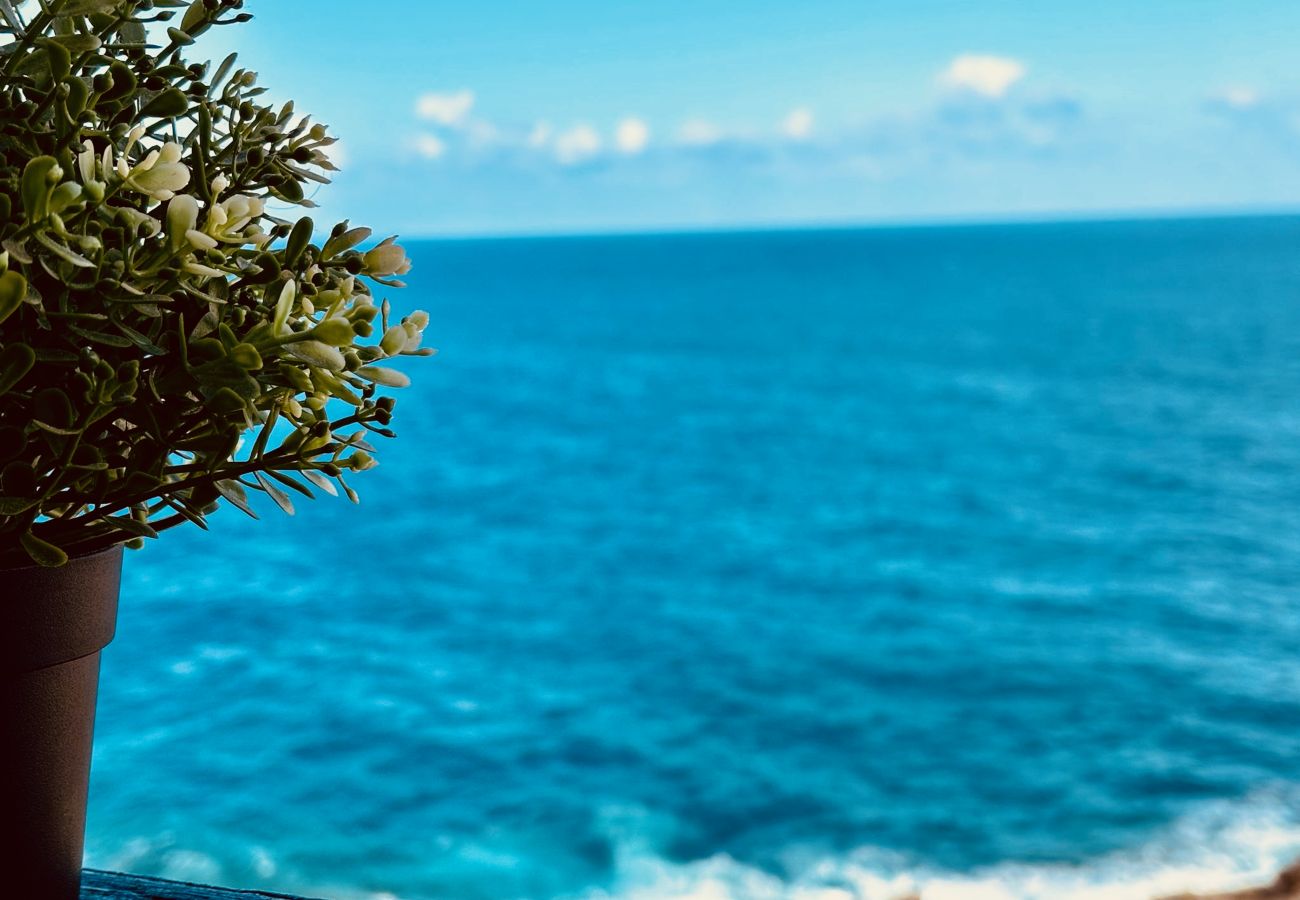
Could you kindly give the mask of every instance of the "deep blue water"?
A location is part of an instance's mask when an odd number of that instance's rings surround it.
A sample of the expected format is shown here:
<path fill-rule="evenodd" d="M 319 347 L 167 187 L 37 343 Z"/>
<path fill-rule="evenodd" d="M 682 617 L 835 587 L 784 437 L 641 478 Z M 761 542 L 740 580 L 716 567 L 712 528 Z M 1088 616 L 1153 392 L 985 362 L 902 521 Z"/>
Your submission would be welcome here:
<path fill-rule="evenodd" d="M 193 879 L 343 897 L 892 897 L 917 884 L 931 897 L 1124 897 L 1252 879 L 1300 852 L 1300 219 L 1261 219 L 427 243 L 410 247 L 417 266 L 400 306 L 429 308 L 438 358 L 413 361 L 380 469 L 355 478 L 362 505 L 324 497 L 289 520 L 268 506 L 261 523 L 225 510 L 208 533 L 176 531 L 127 560 L 119 635 L 105 655 L 88 848 L 90 863 Z"/>

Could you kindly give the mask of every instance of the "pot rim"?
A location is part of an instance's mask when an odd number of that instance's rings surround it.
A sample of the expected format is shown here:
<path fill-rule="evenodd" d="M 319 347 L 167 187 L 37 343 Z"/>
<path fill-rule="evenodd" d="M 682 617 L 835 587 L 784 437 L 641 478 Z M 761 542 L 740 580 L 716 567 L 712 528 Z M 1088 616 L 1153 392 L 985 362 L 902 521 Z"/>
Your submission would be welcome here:
<path fill-rule="evenodd" d="M 117 552 L 124 552 L 124 541 L 103 549 L 81 554 L 69 555 L 68 560 L 63 566 L 53 567 L 45 567 L 31 561 L 23 565 L 11 566 L 0 564 L 0 575 L 11 573 L 25 572 L 31 570 L 59 571 L 76 562 L 93 558 Z"/>
<path fill-rule="evenodd" d="M 70 559 L 68 564 L 58 567 L 27 566 L 0 571 L 0 678 L 76 660 L 102 650 L 114 637 L 120 588 L 123 549 L 120 544 L 101 551 Z"/>

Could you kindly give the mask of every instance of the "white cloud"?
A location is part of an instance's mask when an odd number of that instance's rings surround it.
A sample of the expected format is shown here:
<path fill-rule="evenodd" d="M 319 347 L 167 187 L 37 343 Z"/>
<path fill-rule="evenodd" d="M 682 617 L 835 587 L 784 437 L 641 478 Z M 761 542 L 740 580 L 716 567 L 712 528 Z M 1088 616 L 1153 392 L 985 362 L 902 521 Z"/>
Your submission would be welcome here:
<path fill-rule="evenodd" d="M 1222 89 L 1211 98 L 1218 103 L 1235 110 L 1244 110 L 1253 108 L 1259 105 L 1261 100 L 1259 93 L 1252 88 L 1241 86 L 1235 86 Z"/>
<path fill-rule="evenodd" d="M 494 146 L 501 142 L 502 135 L 499 128 L 490 122 L 479 119 L 475 119 L 466 123 L 464 129 L 467 135 L 469 145 L 477 150 Z"/>
<path fill-rule="evenodd" d="M 421 118 L 443 126 L 456 127 L 464 123 L 475 103 L 475 93 L 469 90 L 461 90 L 456 92 L 446 93 L 429 92 L 419 97 L 416 103 L 416 113 Z"/>
<path fill-rule="evenodd" d="M 340 140 L 336 140 L 336 143 L 321 149 L 325 155 L 333 164 L 341 169 L 347 166 L 351 158 L 344 143 Z"/>
<path fill-rule="evenodd" d="M 526 144 L 532 148 L 539 149 L 545 147 L 550 141 L 553 133 L 553 129 L 549 122 L 543 120 L 536 123 L 525 139 Z"/>
<path fill-rule="evenodd" d="M 992 55 L 964 54 L 953 59 L 947 68 L 940 74 L 940 82 L 951 89 L 970 91 L 989 98 L 1001 98 L 1015 84 L 1025 76 L 1027 69 L 1020 60 Z"/>
<path fill-rule="evenodd" d="M 722 131 L 716 124 L 702 119 L 692 119 L 683 123 L 678 132 L 678 138 L 681 143 L 694 146 L 705 146 L 717 143 L 722 139 Z"/>
<path fill-rule="evenodd" d="M 784 135 L 792 139 L 799 140 L 805 139 L 811 134 L 814 123 L 814 116 L 811 110 L 805 107 L 801 107 L 791 111 L 781 122 L 781 130 Z"/>
<path fill-rule="evenodd" d="M 428 159 L 436 159 L 443 156 L 446 150 L 446 145 L 441 139 L 434 135 L 426 133 L 421 133 L 415 137 L 414 145 L 416 152 Z"/>
<path fill-rule="evenodd" d="M 649 142 L 649 128 L 643 120 L 633 117 L 628 117 L 618 123 L 615 134 L 615 142 L 620 151 L 626 154 L 634 155 L 643 151 Z"/>
<path fill-rule="evenodd" d="M 557 159 L 563 164 L 574 164 L 587 159 L 599 153 L 603 145 L 600 135 L 589 125 L 583 123 L 557 135 L 554 140 L 554 148 Z"/>

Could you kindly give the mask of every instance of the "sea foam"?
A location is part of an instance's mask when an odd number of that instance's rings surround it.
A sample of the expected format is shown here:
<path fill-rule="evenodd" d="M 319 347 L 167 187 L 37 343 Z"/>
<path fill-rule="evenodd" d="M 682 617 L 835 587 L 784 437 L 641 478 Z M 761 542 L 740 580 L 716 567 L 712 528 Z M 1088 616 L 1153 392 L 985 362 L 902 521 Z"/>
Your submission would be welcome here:
<path fill-rule="evenodd" d="M 1232 890 L 1271 882 L 1280 870 L 1300 856 L 1300 790 L 1278 788 L 1236 803 L 1212 803 L 1199 808 L 1138 847 L 1075 864 L 1003 863 L 970 872 L 943 871 L 878 848 L 865 847 L 844 855 L 816 857 L 779 876 L 722 854 L 687 863 L 670 862 L 634 843 L 619 848 L 616 879 L 610 886 L 580 895 L 585 900 L 893 900 L 918 895 L 925 900 L 1148 900 L 1182 892 Z"/>

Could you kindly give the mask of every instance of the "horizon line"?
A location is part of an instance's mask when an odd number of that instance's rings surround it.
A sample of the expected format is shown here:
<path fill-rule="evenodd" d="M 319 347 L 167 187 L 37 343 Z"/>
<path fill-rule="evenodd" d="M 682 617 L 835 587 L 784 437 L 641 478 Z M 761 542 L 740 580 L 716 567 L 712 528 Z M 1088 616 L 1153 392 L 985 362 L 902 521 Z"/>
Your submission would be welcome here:
<path fill-rule="evenodd" d="M 702 224 L 669 224 L 638 226 L 616 226 L 566 230 L 473 230 L 462 232 L 402 233 L 401 238 L 407 241 L 467 241 L 573 239 L 742 234 L 799 233 L 993 227 L 1063 224 L 1180 221 L 1300 217 L 1300 205 L 1283 206 L 1185 207 L 1160 207 L 1102 210 L 1060 210 L 1037 213 L 996 213 L 930 217 L 925 216 L 873 219 L 823 220 L 779 220 L 767 222 Z"/>

